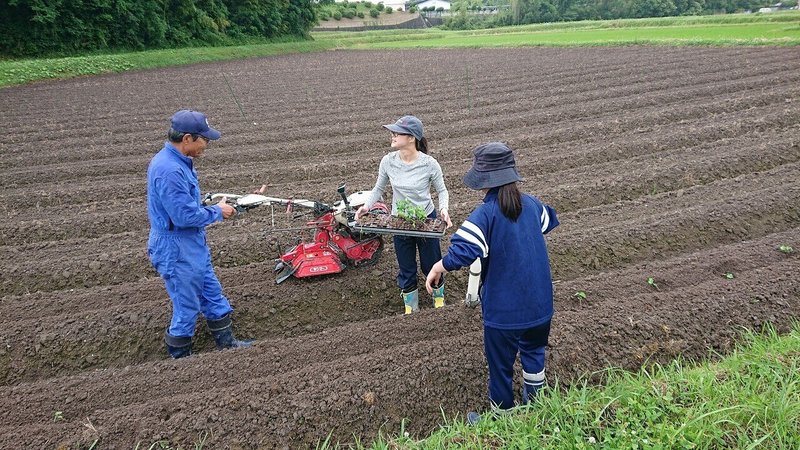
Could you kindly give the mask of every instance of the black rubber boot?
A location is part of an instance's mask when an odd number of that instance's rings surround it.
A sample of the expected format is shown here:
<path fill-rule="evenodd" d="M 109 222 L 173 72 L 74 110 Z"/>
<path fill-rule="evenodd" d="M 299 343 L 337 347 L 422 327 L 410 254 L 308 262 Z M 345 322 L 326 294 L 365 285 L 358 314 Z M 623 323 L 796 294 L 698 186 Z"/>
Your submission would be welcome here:
<path fill-rule="evenodd" d="M 176 359 L 188 356 L 192 354 L 192 336 L 182 336 L 180 337 L 171 335 L 167 332 L 165 336 L 165 341 L 168 353 L 174 359 Z"/>
<path fill-rule="evenodd" d="M 217 320 L 207 320 L 207 326 L 215 341 L 217 348 L 220 350 L 232 348 L 244 348 L 249 347 L 256 341 L 252 340 L 239 340 L 234 337 L 232 329 L 232 322 L 229 314 Z"/>

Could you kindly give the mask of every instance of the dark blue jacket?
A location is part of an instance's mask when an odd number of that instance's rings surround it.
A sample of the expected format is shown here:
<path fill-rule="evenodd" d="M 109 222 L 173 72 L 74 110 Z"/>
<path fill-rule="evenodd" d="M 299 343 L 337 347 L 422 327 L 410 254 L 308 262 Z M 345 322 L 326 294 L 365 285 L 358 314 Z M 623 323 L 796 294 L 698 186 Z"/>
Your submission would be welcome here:
<path fill-rule="evenodd" d="M 553 288 L 549 261 L 544 235 L 556 227 L 559 223 L 554 209 L 528 194 L 522 194 L 522 212 L 514 223 L 500 211 L 496 188 L 489 191 L 484 199 L 484 203 L 474 210 L 452 237 L 448 253 L 443 259 L 444 268 L 449 271 L 468 266 L 480 256 L 482 265 L 480 294 L 484 326 L 500 329 L 524 329 L 538 326 L 550 320 L 553 314 Z"/>

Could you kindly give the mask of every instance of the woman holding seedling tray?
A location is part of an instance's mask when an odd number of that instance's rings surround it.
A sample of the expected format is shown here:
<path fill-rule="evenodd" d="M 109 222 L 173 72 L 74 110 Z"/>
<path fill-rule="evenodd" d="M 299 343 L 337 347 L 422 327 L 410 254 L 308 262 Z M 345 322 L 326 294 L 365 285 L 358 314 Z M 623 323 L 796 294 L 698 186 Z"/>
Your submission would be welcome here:
<path fill-rule="evenodd" d="M 448 227 L 452 225 L 448 212 L 449 195 L 445 185 L 441 168 L 438 162 L 428 154 L 428 144 L 423 132 L 422 122 L 415 116 L 408 115 L 402 117 L 392 124 L 383 126 L 391 132 L 391 148 L 395 150 L 384 156 L 380 163 L 377 181 L 370 197 L 356 212 L 356 219 L 369 212 L 372 205 L 381 198 L 388 182 L 393 190 L 392 207 L 392 215 L 397 216 L 402 208 L 404 214 L 419 215 L 432 219 L 438 217 L 431 195 L 431 186 L 437 191 L 439 203 L 439 214 Z M 419 265 L 423 273 L 427 274 L 435 263 L 441 259 L 440 239 L 436 238 L 395 235 L 393 240 L 399 267 L 397 280 L 405 306 L 405 315 L 418 311 L 418 278 L 417 251 L 419 254 Z M 432 290 L 434 307 L 438 308 L 444 306 L 444 277 Z"/>

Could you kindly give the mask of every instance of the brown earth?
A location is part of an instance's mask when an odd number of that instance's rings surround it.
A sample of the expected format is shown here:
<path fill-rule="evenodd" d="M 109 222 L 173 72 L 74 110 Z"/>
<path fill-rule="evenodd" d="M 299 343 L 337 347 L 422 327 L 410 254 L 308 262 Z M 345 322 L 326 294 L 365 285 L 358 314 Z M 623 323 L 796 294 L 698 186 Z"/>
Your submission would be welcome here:
<path fill-rule="evenodd" d="M 556 311 L 547 362 L 548 380 L 569 384 L 584 375 L 610 366 L 635 369 L 646 363 L 712 357 L 730 351 L 741 331 L 771 323 L 784 332 L 800 310 L 800 141 L 800 59 L 796 48 L 641 48 L 349 51 L 283 56 L 49 82 L 0 90 L 0 198 L 0 291 L 0 448 L 81 448 L 99 439 L 97 448 L 145 448 L 162 438 L 188 448 L 205 436 L 207 448 L 307 447 L 328 436 L 342 442 L 399 432 L 402 419 L 411 435 L 424 436 L 440 424 L 442 411 L 450 417 L 487 406 L 480 312 L 461 306 L 468 276 L 464 270 L 448 277 L 448 307 L 435 311 L 424 294 L 421 313 L 405 317 L 394 281 L 397 264 L 390 244 L 376 266 L 274 285 L 273 259 L 296 238 L 264 233 L 273 226 L 269 209 L 256 209 L 208 229 L 218 275 L 234 306 L 237 335 L 259 339 L 254 349 L 217 352 L 200 322 L 193 357 L 168 361 L 162 339 L 171 310 L 163 285 L 146 258 L 145 170 L 150 157 L 159 149 L 172 112 L 187 107 L 205 111 L 223 135 L 197 164 L 204 191 L 245 193 L 266 182 L 269 196 L 336 201 L 336 186 L 345 181 L 351 191 L 371 188 L 390 138 L 380 126 L 410 112 L 421 118 L 450 190 L 452 221 L 459 224 L 481 199 L 461 183 L 475 145 L 492 140 L 506 140 L 517 152 L 524 189 L 556 207 L 562 225 L 547 237 L 555 281 Z M 223 73 L 230 81 L 244 117 L 227 87 Z M 779 245 L 793 245 L 795 253 L 780 253 Z M 276 210 L 277 225 L 292 222 Z M 577 301 L 575 291 L 586 291 L 587 300 Z"/>

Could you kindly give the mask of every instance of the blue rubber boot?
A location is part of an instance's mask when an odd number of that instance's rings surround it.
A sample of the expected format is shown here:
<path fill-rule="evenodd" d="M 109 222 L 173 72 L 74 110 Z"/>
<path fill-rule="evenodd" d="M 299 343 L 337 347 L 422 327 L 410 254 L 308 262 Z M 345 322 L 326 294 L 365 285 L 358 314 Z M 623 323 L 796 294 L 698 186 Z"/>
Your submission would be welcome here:
<path fill-rule="evenodd" d="M 413 291 L 409 292 L 401 292 L 405 308 L 405 314 L 410 314 L 413 312 L 419 312 L 418 301 L 418 289 L 414 289 Z"/>
<path fill-rule="evenodd" d="M 192 336 L 173 336 L 166 332 L 165 341 L 168 353 L 173 359 L 177 359 L 192 355 Z"/>
<path fill-rule="evenodd" d="M 256 341 L 252 340 L 237 340 L 233 334 L 232 327 L 232 322 L 229 314 L 217 320 L 207 320 L 207 326 L 215 341 L 218 350 L 222 350 L 232 348 L 246 348 L 251 346 Z"/>

